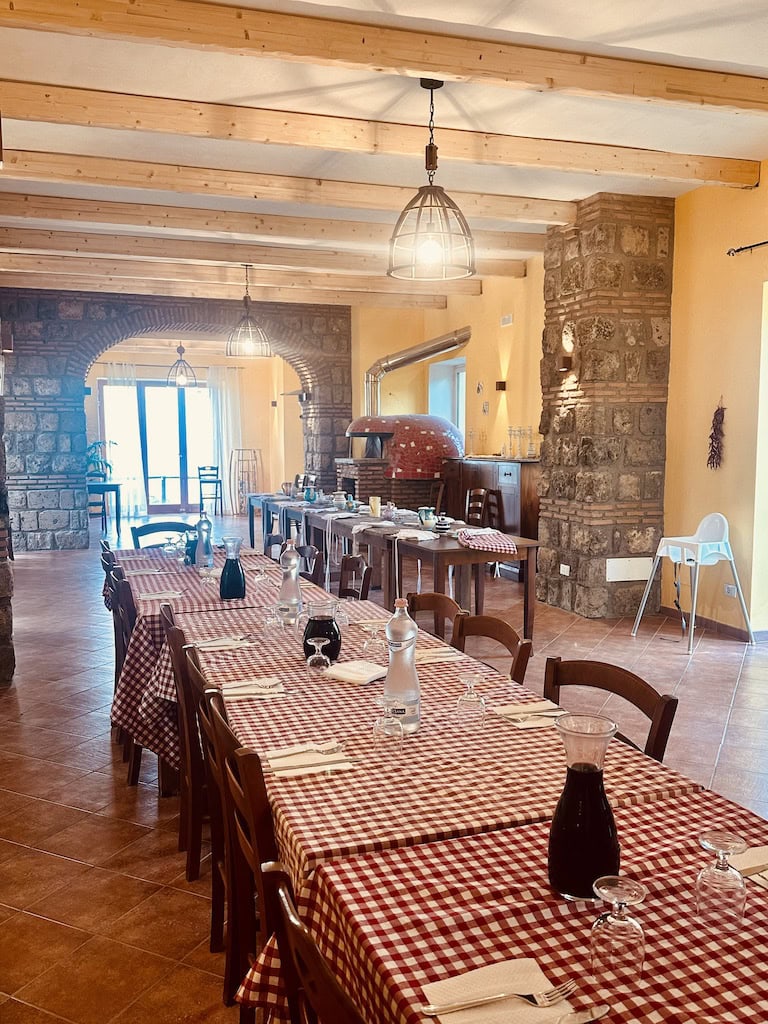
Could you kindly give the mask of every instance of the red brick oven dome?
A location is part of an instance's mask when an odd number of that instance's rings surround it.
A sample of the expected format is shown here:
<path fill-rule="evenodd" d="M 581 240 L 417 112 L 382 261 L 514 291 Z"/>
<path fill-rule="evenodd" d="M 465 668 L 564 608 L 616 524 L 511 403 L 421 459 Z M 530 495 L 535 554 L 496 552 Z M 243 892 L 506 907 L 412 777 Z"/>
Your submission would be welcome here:
<path fill-rule="evenodd" d="M 381 437 L 383 445 L 381 457 L 389 463 L 384 472 L 385 477 L 401 480 L 431 479 L 440 476 L 443 460 L 463 457 L 464 452 L 462 436 L 455 425 L 442 417 L 419 414 L 392 416 L 365 416 L 355 419 L 348 427 L 346 433 L 348 437 Z"/>

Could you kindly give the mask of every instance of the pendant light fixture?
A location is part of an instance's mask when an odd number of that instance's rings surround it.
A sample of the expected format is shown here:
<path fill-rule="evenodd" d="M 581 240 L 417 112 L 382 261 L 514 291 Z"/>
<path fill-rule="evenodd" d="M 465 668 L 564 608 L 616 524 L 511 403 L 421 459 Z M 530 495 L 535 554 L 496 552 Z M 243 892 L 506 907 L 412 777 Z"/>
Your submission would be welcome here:
<path fill-rule="evenodd" d="M 262 357 L 268 357 L 273 354 L 269 340 L 263 329 L 251 314 L 251 301 L 249 293 L 249 265 L 245 265 L 245 294 L 243 298 L 244 313 L 237 325 L 233 328 L 228 337 L 226 347 L 226 356 L 231 357 L 247 358 Z"/>
<path fill-rule="evenodd" d="M 197 385 L 197 380 L 196 375 L 192 367 L 184 357 L 185 347 L 180 344 L 177 348 L 178 358 L 172 365 L 169 370 L 166 383 L 170 386 L 175 386 L 179 388 L 194 387 Z"/>
<path fill-rule="evenodd" d="M 434 142 L 434 91 L 444 86 L 442 81 L 421 78 L 421 86 L 430 92 L 429 141 L 425 150 L 425 164 L 429 184 L 421 187 L 400 214 L 390 241 L 389 276 L 405 280 L 435 281 L 461 279 L 476 274 L 473 238 L 467 221 L 459 208 L 440 186 L 434 185 L 433 179 L 437 168 L 437 147 Z"/>

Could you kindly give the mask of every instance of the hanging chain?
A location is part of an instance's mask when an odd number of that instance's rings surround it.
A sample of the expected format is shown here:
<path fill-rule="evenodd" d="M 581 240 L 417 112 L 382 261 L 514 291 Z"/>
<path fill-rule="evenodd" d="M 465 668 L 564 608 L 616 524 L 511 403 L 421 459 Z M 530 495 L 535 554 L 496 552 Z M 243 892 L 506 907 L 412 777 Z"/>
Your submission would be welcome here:
<path fill-rule="evenodd" d="M 427 167 L 428 179 L 430 186 L 433 185 L 433 181 L 436 168 L 436 148 L 434 142 L 434 89 L 430 88 L 430 106 L 428 127 L 429 131 L 429 147 L 427 152 L 435 151 L 435 161 L 427 160 Z"/>
<path fill-rule="evenodd" d="M 246 298 L 250 299 L 249 288 L 249 265 L 245 265 L 245 292 Z"/>

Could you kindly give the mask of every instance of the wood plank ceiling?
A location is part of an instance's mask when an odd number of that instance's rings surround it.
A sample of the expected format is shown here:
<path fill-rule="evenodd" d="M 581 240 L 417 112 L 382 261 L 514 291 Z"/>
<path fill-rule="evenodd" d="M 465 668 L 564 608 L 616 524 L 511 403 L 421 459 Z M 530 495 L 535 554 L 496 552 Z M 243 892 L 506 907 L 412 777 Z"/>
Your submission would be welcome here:
<path fill-rule="evenodd" d="M 765 4 L 740 3 L 725 10 L 718 0 L 679 0 L 673 13 L 656 1 L 645 5 L 639 25 L 637 5 L 622 1 L 576 5 L 559 0 L 389 0 L 351 0 L 342 11 L 327 0 L 256 0 L 240 5 L 194 0 L 0 0 L 0 104 L 5 152 L 0 178 L 0 285 L 240 298 L 244 264 L 250 264 L 254 299 L 443 308 L 450 293 L 480 294 L 485 275 L 524 276 L 526 258 L 542 251 L 545 227 L 572 220 L 576 201 L 601 190 L 673 196 L 702 185 L 754 189 L 768 146 L 768 58 L 762 45 L 768 29 Z M 478 277 L 449 284 L 411 284 L 386 278 L 387 241 L 399 210 L 424 181 L 427 97 L 417 83 L 421 75 L 447 81 L 436 97 L 437 183 L 444 185 L 469 218 L 478 247 Z"/>

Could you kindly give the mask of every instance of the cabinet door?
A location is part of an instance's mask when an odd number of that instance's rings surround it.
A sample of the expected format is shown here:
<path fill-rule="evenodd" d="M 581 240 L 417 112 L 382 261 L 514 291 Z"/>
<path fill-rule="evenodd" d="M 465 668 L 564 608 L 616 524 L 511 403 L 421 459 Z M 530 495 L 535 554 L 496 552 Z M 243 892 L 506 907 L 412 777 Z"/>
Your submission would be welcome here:
<path fill-rule="evenodd" d="M 442 466 L 442 477 L 445 484 L 445 490 L 443 500 L 443 507 L 447 514 L 454 518 L 462 518 L 464 494 L 462 487 L 462 463 L 457 460 L 445 460 Z"/>
<path fill-rule="evenodd" d="M 498 487 L 501 497 L 503 529 L 509 534 L 521 535 L 520 479 L 520 464 L 515 462 L 498 463 Z"/>

